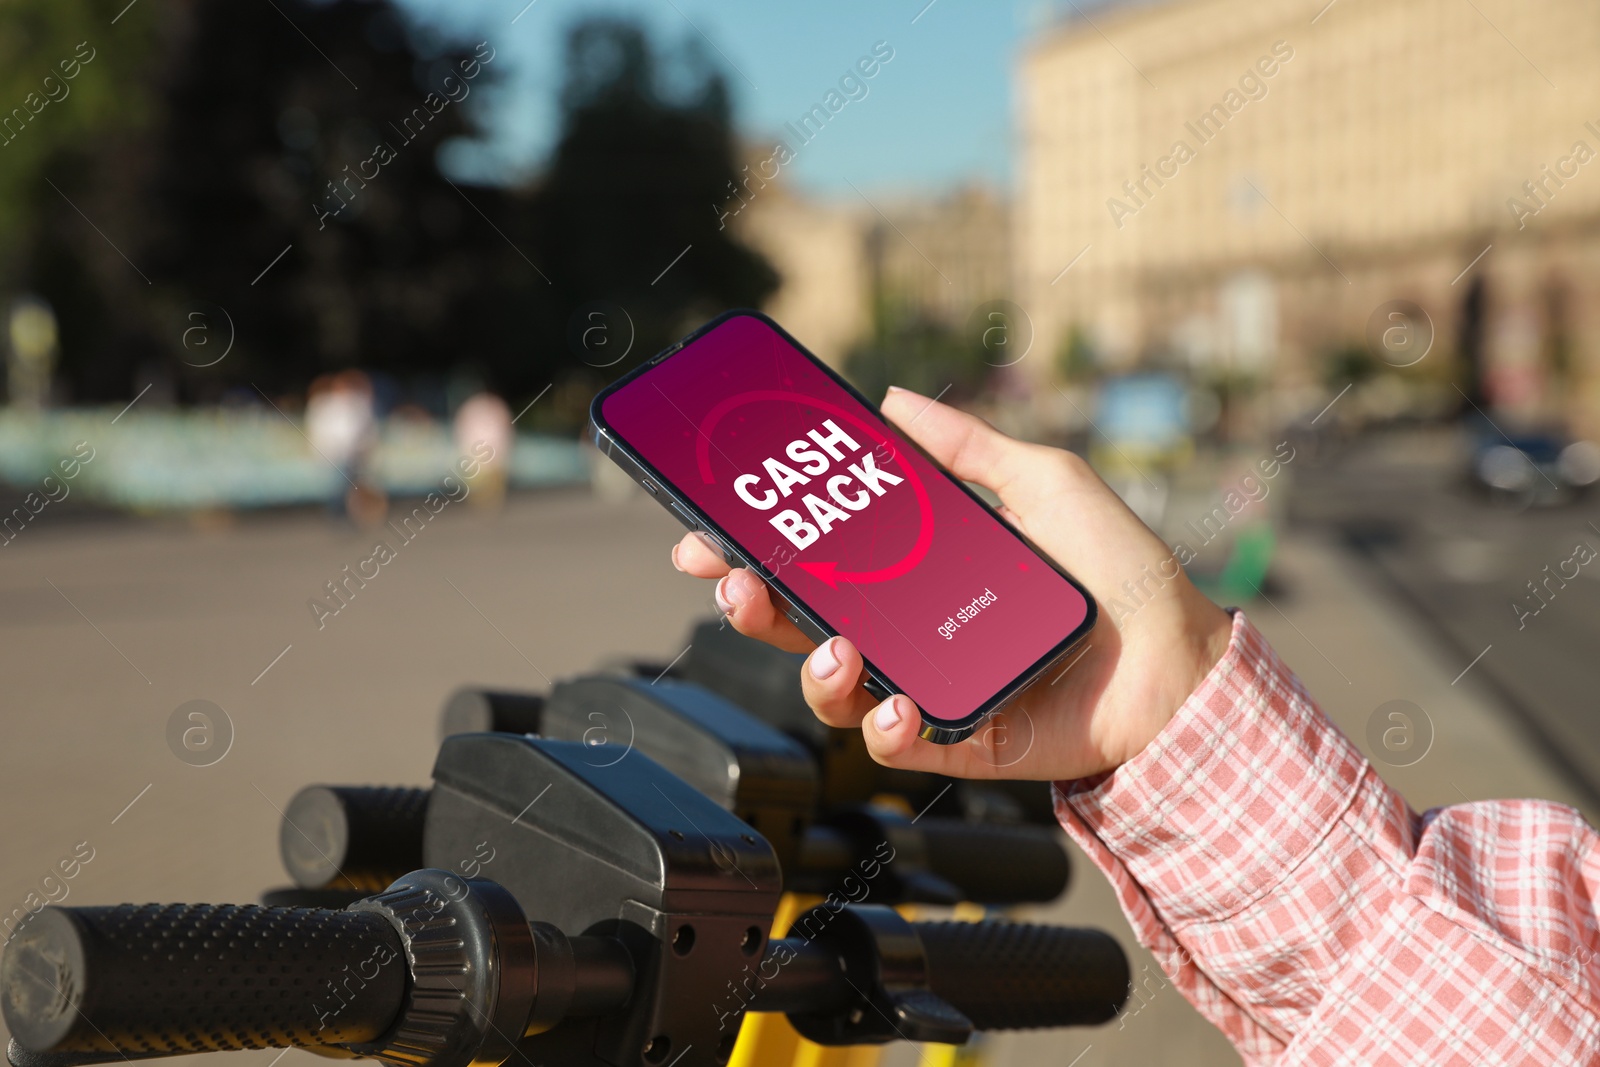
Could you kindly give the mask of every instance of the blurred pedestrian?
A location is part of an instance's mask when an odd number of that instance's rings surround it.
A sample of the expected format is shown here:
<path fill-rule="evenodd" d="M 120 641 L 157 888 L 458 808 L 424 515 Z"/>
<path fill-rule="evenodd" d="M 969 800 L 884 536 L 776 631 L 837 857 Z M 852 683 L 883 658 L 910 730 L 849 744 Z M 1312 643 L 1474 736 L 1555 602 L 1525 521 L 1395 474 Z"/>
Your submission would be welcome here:
<path fill-rule="evenodd" d="M 487 391 L 480 391 L 467 399 L 457 410 L 454 420 L 454 433 L 458 454 L 478 461 L 478 472 L 467 480 L 472 493 L 468 498 L 474 507 L 492 511 L 498 511 L 504 504 L 515 436 L 509 407 L 499 396 Z"/>
<path fill-rule="evenodd" d="M 347 518 L 364 528 L 381 524 L 388 502 L 381 489 L 371 483 L 368 469 L 373 448 L 376 442 L 376 415 L 371 381 L 364 372 L 352 369 L 316 378 L 309 387 L 305 418 L 307 436 L 313 448 L 334 467 L 339 476 L 329 500 L 329 515 Z"/>

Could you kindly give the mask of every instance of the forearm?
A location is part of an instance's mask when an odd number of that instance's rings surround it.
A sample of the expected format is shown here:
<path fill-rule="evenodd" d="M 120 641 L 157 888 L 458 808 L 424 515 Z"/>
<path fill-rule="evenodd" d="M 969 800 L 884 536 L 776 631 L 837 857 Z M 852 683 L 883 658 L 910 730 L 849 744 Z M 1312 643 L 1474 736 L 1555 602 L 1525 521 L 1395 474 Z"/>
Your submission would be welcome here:
<path fill-rule="evenodd" d="M 1385 968 L 1440 952 L 1439 968 L 1463 967 L 1452 940 L 1464 932 L 1503 954 L 1561 952 L 1550 939 L 1553 911 L 1563 915 L 1567 950 L 1593 936 L 1594 834 L 1570 810 L 1533 802 L 1451 809 L 1424 822 L 1375 773 L 1353 744 L 1335 729 L 1247 621 L 1238 615 L 1227 654 L 1148 749 L 1108 776 L 1059 784 L 1061 822 L 1112 881 L 1132 924 L 1175 985 L 1232 1039 L 1249 1061 L 1270 1062 L 1322 1030 L 1330 1014 L 1355 1010 L 1342 999 L 1386 979 Z M 1521 884 L 1515 917 L 1496 905 L 1508 898 L 1493 882 L 1510 858 L 1520 861 Z M 1424 1006 L 1395 1006 L 1396 1014 L 1428 1009 Z"/>

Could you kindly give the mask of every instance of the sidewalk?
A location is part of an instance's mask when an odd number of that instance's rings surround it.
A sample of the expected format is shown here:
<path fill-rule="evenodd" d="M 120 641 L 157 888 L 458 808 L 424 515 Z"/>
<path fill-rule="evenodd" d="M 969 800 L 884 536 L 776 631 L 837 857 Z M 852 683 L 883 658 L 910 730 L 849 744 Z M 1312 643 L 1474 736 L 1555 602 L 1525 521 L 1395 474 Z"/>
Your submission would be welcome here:
<path fill-rule="evenodd" d="M 1366 739 L 1368 719 L 1388 701 L 1405 700 L 1421 708 L 1433 726 L 1433 741 L 1423 757 L 1405 768 L 1374 760 L 1384 778 L 1399 789 L 1416 810 L 1480 799 L 1536 796 L 1582 807 L 1577 794 L 1475 684 L 1466 663 L 1443 649 L 1358 559 L 1320 538 L 1292 535 L 1282 541 L 1272 571 L 1283 592 L 1242 607 L 1333 720 L 1364 752 L 1400 763 L 1411 756 L 1374 751 Z M 1240 1063 L 1227 1042 L 1164 981 L 1153 957 L 1136 943 L 1103 876 L 1074 848 L 1073 884 L 1061 902 L 1026 914 L 1034 920 L 1105 927 L 1127 946 L 1136 986 L 1146 976 L 1155 991 L 1134 1017 L 1097 1029 L 1002 1034 L 995 1037 L 989 1062 L 1007 1067 L 1207 1067 Z M 884 1060 L 895 1067 L 910 1067 L 919 1061 L 908 1047 Z"/>
<path fill-rule="evenodd" d="M 276 851 L 283 803 L 307 782 L 423 784 L 435 753 L 438 705 L 460 683 L 533 690 L 613 655 L 673 658 L 690 621 L 710 611 L 708 588 L 670 569 L 666 553 L 681 527 L 648 498 L 616 505 L 573 493 L 515 498 L 495 521 L 451 508 L 321 630 L 306 601 L 371 549 L 371 541 L 311 514 L 265 515 L 217 529 L 178 522 L 65 524 L 30 531 L 9 548 L 0 576 L 0 642 L 7 674 L 7 741 L 0 749 L 0 809 L 12 814 L 0 839 L 0 900 L 9 912 L 82 840 L 97 854 L 70 886 L 70 905 L 107 904 L 125 900 L 247 901 L 285 880 Z M 1245 609 L 1340 725 L 1365 747 L 1365 721 L 1381 703 L 1404 698 L 1426 710 L 1438 736 L 1415 767 L 1383 771 L 1418 808 L 1474 798 L 1527 795 L 1575 799 L 1474 684 L 1479 665 L 1451 684 L 1467 665 L 1374 584 L 1363 565 L 1318 541 L 1291 537 L 1282 544 L 1274 572 L 1284 592 Z M 1158 991 L 1125 1026 L 998 1035 L 988 1063 L 1021 1067 L 1145 1067 L 1238 1064 L 1230 1046 L 1169 987 Z M 1128 946 L 1135 976 L 1160 976 L 1151 959 L 1134 941 L 1106 882 L 1080 854 L 1066 898 L 1026 918 L 1111 929 Z M 170 749 L 166 731 L 176 707 L 198 697 L 218 702 L 238 733 L 226 759 L 211 767 L 192 766 Z M 268 1067 L 280 1053 L 269 1051 L 192 1060 L 188 1067 Z M 311 1067 L 321 1060 L 299 1051 L 284 1054 L 276 1067 Z M 884 1062 L 919 1066 L 915 1048 L 900 1045 Z"/>

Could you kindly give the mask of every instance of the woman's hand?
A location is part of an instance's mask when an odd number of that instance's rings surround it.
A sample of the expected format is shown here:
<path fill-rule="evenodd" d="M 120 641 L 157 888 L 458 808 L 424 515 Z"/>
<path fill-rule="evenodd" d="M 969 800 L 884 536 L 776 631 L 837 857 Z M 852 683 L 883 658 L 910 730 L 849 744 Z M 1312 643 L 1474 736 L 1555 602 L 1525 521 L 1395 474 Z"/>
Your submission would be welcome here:
<path fill-rule="evenodd" d="M 921 717 L 909 697 L 900 694 L 880 703 L 862 688 L 863 657 L 843 636 L 815 646 L 774 605 L 763 582 L 750 569 L 731 569 L 698 535 L 690 533 L 672 549 L 676 568 L 702 578 L 719 579 L 715 600 L 737 630 L 789 651 L 811 652 L 801 671 L 804 696 L 819 718 L 834 727 L 862 729 L 868 749 L 882 765 L 970 778 L 1073 779 L 1112 770 L 1145 749 L 1221 657 L 1229 642 L 1231 619 L 1190 584 L 1165 544 L 1141 522 L 1080 457 L 1069 452 L 1010 439 L 982 420 L 905 390 L 891 388 L 882 406 L 882 414 L 959 478 L 989 488 L 1002 499 L 1002 514 L 1105 604 L 1111 598 L 1139 605 L 1116 622 L 1105 608 L 1068 668 L 1048 674 L 960 744 L 941 746 L 917 738 Z"/>

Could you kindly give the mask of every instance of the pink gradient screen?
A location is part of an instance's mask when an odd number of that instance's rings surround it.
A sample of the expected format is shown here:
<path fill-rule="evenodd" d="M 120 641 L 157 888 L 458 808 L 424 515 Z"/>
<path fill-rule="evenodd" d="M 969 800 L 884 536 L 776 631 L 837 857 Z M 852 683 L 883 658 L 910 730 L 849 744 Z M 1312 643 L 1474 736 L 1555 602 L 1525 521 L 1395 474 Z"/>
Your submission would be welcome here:
<path fill-rule="evenodd" d="M 601 416 L 620 437 L 829 626 L 852 641 L 876 668 L 934 719 L 966 718 L 1068 637 L 1087 618 L 1088 606 L 1077 589 L 912 447 L 893 429 L 759 318 L 730 318 L 603 400 Z"/>

